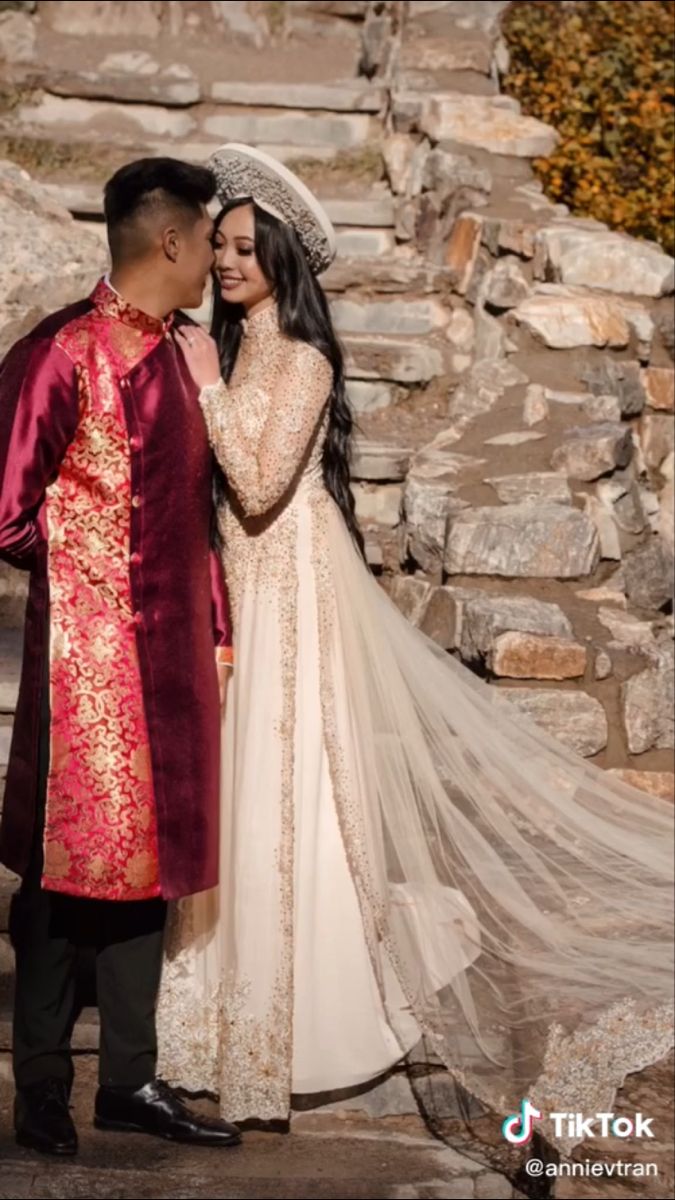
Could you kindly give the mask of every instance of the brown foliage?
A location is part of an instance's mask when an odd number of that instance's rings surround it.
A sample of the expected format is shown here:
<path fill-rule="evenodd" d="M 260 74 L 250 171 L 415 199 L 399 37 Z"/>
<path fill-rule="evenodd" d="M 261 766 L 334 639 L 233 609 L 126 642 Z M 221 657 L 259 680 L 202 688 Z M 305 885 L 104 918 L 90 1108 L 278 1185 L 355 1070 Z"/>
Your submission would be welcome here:
<path fill-rule="evenodd" d="M 562 139 L 552 157 L 534 162 L 549 197 L 569 205 L 574 213 L 588 215 L 633 235 L 658 241 L 671 253 L 675 250 L 673 153 L 675 142 L 675 76 L 673 64 L 675 17 L 674 0 L 581 0 L 572 4 L 552 0 L 517 0 L 506 13 L 503 30 L 510 50 L 510 66 L 503 82 L 506 90 L 521 101 L 524 111 L 556 127 Z"/>

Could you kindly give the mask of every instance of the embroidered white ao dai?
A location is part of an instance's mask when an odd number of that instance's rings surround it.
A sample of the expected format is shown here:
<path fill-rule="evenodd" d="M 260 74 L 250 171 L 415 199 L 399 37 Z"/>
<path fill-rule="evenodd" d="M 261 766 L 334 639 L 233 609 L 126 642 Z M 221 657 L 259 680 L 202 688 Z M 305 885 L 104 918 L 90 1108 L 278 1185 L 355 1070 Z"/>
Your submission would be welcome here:
<path fill-rule="evenodd" d="M 424 1036 L 460 1082 L 497 1112 L 514 1112 L 524 1096 L 543 1111 L 605 1111 L 626 1074 L 660 1058 L 671 1043 L 672 806 L 636 791 L 565 749 L 406 621 L 362 561 L 323 479 L 322 462 L 333 370 L 317 349 L 283 336 L 274 305 L 248 321 L 231 381 L 204 390 L 200 398 L 214 449 L 230 488 L 219 517 L 234 624 L 235 665 L 223 733 L 220 888 L 178 903 L 171 916 L 159 1012 L 160 1070 L 172 1083 L 219 1093 L 222 1114 L 234 1121 L 287 1119 L 293 1094 L 350 1088 L 383 1073 Z"/>

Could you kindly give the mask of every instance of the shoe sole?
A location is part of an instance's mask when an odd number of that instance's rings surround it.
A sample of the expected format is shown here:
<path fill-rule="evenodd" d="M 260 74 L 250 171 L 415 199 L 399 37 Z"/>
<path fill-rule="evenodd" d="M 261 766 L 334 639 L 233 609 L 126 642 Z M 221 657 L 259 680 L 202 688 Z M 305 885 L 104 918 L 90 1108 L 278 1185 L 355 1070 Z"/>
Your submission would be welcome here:
<path fill-rule="evenodd" d="M 145 1134 L 149 1136 L 160 1137 L 166 1140 L 182 1144 L 212 1147 L 231 1147 L 241 1144 L 241 1137 L 235 1136 L 228 1138 L 219 1137 L 212 1140 L 208 1138 L 182 1138 L 166 1132 L 150 1130 L 142 1126 L 129 1122 L 115 1121 L 98 1117 L 95 1117 L 93 1122 L 96 1129 L 105 1132 L 121 1132 Z"/>
<path fill-rule="evenodd" d="M 78 1152 L 78 1146 L 56 1146 L 43 1143 L 26 1135 L 16 1133 L 15 1140 L 17 1145 L 24 1148 L 36 1151 L 42 1154 L 57 1157 L 74 1157 Z"/>

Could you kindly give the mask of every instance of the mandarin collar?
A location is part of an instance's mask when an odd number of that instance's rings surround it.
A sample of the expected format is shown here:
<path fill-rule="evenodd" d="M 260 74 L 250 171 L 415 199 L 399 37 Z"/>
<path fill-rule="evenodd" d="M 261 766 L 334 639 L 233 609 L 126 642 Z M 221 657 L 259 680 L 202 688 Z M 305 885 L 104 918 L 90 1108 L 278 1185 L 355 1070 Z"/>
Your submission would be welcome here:
<path fill-rule="evenodd" d="M 104 315 L 117 320 L 142 332 L 163 336 L 171 329 L 174 319 L 174 314 L 170 313 L 165 320 L 146 313 L 130 304 L 121 296 L 102 278 L 96 286 L 90 298 L 95 307 Z"/>
<path fill-rule="evenodd" d="M 243 318 L 241 322 L 243 334 L 246 338 L 257 339 L 264 338 L 275 332 L 279 332 L 279 318 L 278 307 L 275 302 L 260 310 L 252 316 Z"/>

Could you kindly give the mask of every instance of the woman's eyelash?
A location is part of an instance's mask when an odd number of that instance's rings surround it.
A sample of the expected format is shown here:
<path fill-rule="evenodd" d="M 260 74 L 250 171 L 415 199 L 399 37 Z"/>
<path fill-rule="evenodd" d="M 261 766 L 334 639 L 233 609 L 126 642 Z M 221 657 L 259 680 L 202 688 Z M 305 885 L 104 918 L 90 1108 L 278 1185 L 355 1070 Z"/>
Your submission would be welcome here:
<path fill-rule="evenodd" d="M 253 255 L 254 251 L 253 247 L 248 248 L 244 247 L 237 247 L 237 254 L 240 256 L 249 256 Z M 219 242 L 213 242 L 212 244 L 215 251 L 221 250 L 225 248 L 225 243 Z"/>

